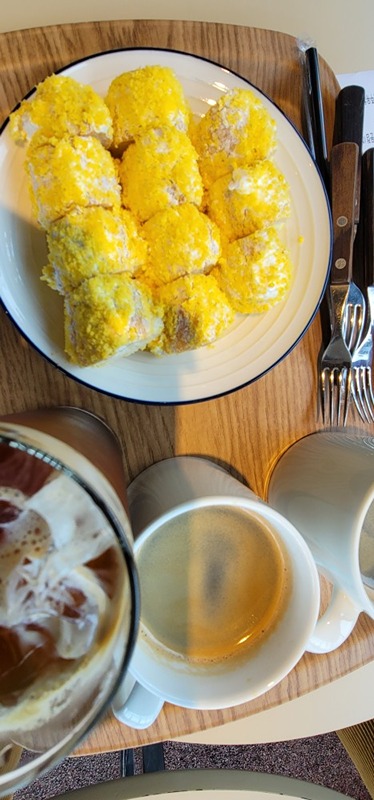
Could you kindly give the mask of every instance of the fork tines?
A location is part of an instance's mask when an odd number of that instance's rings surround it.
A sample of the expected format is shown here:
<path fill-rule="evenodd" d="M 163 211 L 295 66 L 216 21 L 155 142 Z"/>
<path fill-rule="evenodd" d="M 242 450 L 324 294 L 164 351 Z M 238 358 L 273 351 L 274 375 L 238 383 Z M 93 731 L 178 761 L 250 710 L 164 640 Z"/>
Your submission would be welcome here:
<path fill-rule="evenodd" d="M 332 147 L 330 164 L 331 172 L 331 187 L 334 240 L 329 292 L 329 307 L 331 331 L 331 338 L 322 356 L 320 368 L 320 391 L 323 419 L 333 425 L 346 424 L 351 389 L 352 369 L 352 358 L 344 337 L 345 316 L 347 307 L 347 301 L 352 272 L 352 264 L 354 233 L 356 187 L 359 151 L 358 145 L 352 142 L 343 142 Z"/>
<path fill-rule="evenodd" d="M 323 420 L 331 425 L 345 425 L 347 419 L 351 389 L 352 377 L 352 372 L 350 368 L 346 367 L 341 367 L 337 368 L 326 368 L 321 371 L 321 387 L 322 409 Z"/>
<path fill-rule="evenodd" d="M 331 425 L 346 425 L 351 388 L 352 371 L 351 366 L 351 355 L 344 340 L 343 331 L 343 324 L 349 288 L 348 284 L 340 286 L 330 285 L 330 300 L 329 304 L 332 321 L 332 332 L 330 341 L 321 358 L 320 377 L 321 403 L 323 420 Z"/>
<path fill-rule="evenodd" d="M 352 383 L 351 385 L 352 397 L 359 415 L 364 422 L 374 422 L 374 395 L 372 385 L 372 374 L 371 367 L 354 367 L 352 374 Z"/>

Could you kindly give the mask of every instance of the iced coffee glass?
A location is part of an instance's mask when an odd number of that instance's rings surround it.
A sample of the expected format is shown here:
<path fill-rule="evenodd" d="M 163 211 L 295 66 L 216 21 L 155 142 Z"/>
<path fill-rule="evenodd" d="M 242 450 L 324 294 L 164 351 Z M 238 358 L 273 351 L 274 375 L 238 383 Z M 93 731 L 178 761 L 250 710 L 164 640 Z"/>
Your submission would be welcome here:
<path fill-rule="evenodd" d="M 62 407 L 22 413 L 0 418 L 0 798 L 29 783 L 74 749 L 104 712 L 124 676 L 135 640 L 138 621 L 138 583 L 132 555 L 132 537 L 127 515 L 121 448 L 114 434 L 104 421 L 79 409 Z"/>

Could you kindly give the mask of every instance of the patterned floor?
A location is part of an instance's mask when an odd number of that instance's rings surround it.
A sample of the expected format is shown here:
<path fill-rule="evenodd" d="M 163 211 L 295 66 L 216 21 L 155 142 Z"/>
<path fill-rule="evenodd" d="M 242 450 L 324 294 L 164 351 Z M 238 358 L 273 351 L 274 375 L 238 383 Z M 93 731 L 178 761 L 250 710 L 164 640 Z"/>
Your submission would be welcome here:
<path fill-rule="evenodd" d="M 166 741 L 162 747 L 161 756 L 166 770 L 200 768 L 229 768 L 283 775 L 309 781 L 340 792 L 356 800 L 370 800 L 370 796 L 349 756 L 335 733 L 281 743 L 236 746 L 218 745 L 210 746 Z M 144 753 L 140 749 L 132 751 L 117 752 L 100 756 L 68 758 L 46 776 L 28 788 L 16 793 L 13 800 L 49 800 L 61 792 L 117 778 L 129 773 L 140 774 L 143 770 Z M 152 760 L 155 755 L 151 748 L 146 748 L 148 760 Z M 156 753 L 156 758 L 160 758 L 160 747 Z"/>

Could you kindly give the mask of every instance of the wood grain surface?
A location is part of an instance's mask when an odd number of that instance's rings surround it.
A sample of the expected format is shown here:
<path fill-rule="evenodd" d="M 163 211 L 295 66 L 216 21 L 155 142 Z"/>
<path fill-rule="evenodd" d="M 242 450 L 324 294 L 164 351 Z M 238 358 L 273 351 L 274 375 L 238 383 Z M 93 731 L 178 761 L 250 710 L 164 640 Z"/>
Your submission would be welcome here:
<path fill-rule="evenodd" d="M 280 452 L 301 436 L 323 427 L 317 411 L 317 357 L 321 344 L 321 328 L 319 314 L 302 339 L 284 361 L 257 382 L 230 395 L 215 400 L 178 407 L 142 405 L 111 398 L 80 385 L 49 364 L 21 337 L 3 311 L 0 318 L 2 389 L 0 399 L 0 415 L 38 407 L 70 404 L 90 410 L 103 416 L 118 434 L 123 445 L 124 463 L 128 482 L 149 464 L 176 454 L 201 454 L 217 460 L 264 498 L 267 476 Z M 297 44 L 294 38 L 277 32 L 211 23 L 152 21 L 142 20 L 76 24 L 33 29 L 0 35 L 0 110 L 2 121 L 22 97 L 39 81 L 58 68 L 89 54 L 125 47 L 164 47 L 203 55 L 243 75 L 268 94 L 300 129 L 301 74 Z M 322 656 L 306 654 L 292 672 L 279 685 L 256 700 L 224 711 L 198 712 L 166 705 L 156 723 L 146 731 L 134 731 L 118 723 L 109 713 L 77 752 L 81 754 L 130 747 L 179 736 L 241 718 L 302 695 L 372 660 L 374 656 L 374 623 L 363 613 L 348 641 L 335 652 Z M 333 124 L 333 105 L 338 89 L 335 76 L 322 58 L 321 71 L 329 146 Z M 362 430 L 363 426 L 351 409 L 349 427 Z"/>

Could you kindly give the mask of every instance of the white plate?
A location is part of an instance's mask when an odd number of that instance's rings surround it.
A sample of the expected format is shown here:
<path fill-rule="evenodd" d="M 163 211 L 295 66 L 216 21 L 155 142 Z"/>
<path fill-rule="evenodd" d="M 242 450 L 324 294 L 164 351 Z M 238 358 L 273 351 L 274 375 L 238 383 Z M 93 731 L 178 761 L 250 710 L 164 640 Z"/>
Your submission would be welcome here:
<path fill-rule="evenodd" d="M 104 96 L 112 79 L 120 73 L 146 65 L 158 64 L 172 67 L 181 81 L 194 113 L 201 115 L 225 92 L 234 87 L 251 88 L 259 95 L 277 123 L 278 146 L 275 160 L 290 184 L 292 199 L 292 214 L 283 232 L 284 240 L 291 253 L 294 266 L 294 276 L 291 289 L 283 302 L 262 315 L 239 316 L 225 335 L 213 345 L 188 352 L 159 358 L 144 352 L 98 366 L 81 368 L 69 363 L 63 350 L 63 317 L 62 298 L 40 281 L 41 268 L 46 262 L 45 232 L 38 230 L 32 217 L 24 169 L 24 151 L 11 140 L 6 121 L 0 136 L 0 258 L 2 303 L 21 332 L 44 356 L 70 376 L 95 389 L 133 401 L 178 404 L 212 398 L 235 390 L 260 377 L 287 355 L 307 329 L 319 306 L 326 284 L 331 253 L 331 224 L 327 199 L 321 179 L 307 148 L 297 131 L 279 109 L 264 95 L 235 73 L 202 58 L 178 52 L 154 49 L 129 49 L 100 54 L 71 64 L 61 72 L 91 86 Z"/>

